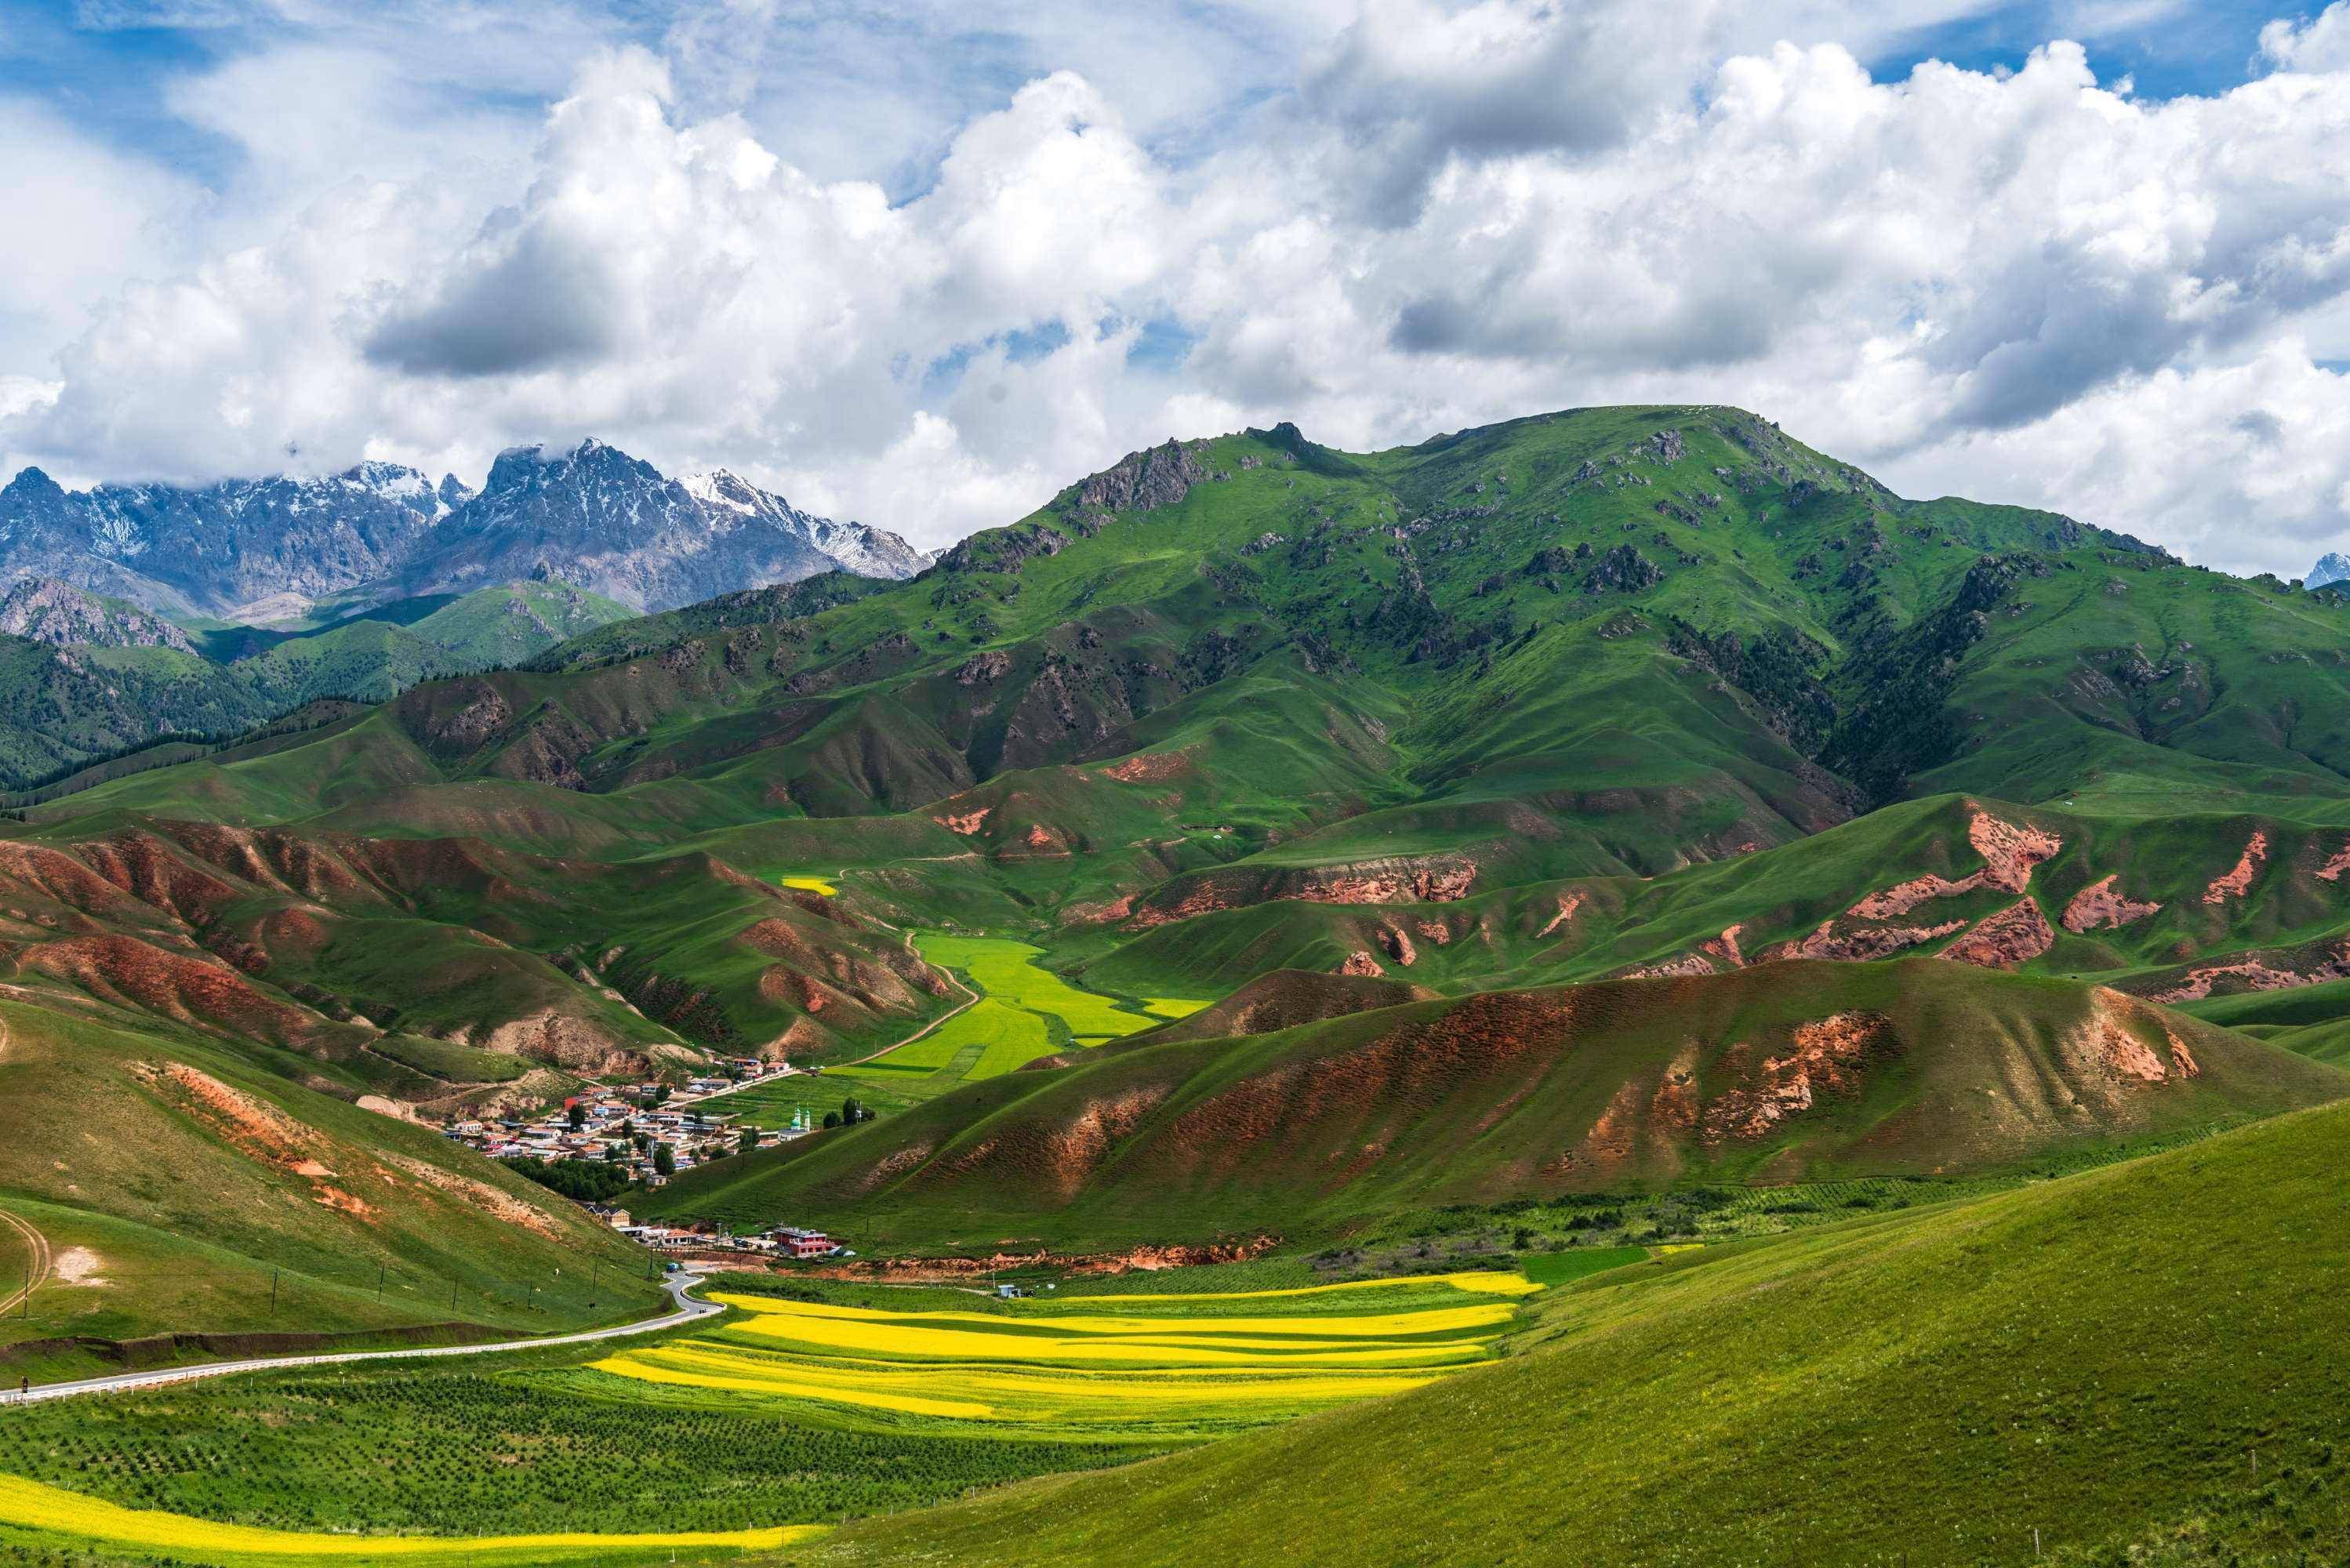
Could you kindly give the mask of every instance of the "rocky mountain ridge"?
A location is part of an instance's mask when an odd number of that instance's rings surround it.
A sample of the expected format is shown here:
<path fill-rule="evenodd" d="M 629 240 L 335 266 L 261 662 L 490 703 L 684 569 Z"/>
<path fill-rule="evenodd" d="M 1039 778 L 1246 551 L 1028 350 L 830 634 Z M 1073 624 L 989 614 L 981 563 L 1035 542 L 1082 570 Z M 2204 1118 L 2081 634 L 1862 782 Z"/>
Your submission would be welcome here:
<path fill-rule="evenodd" d="M 396 599 L 470 590 L 510 580 L 562 580 L 639 610 L 661 610 L 731 591 L 837 570 L 895 578 L 920 572 L 931 559 L 895 535 L 860 524 L 814 516 L 724 471 L 681 482 L 592 439 L 559 453 L 527 446 L 502 452 L 479 493 L 449 474 L 437 482 L 406 465 L 369 461 L 331 476 L 232 479 L 207 485 L 109 484 L 68 492 L 38 468 L 26 468 L 0 491 L 0 583 L 46 577 L 173 617 L 213 617 L 256 625 L 299 618 L 327 606 L 345 615 Z"/>

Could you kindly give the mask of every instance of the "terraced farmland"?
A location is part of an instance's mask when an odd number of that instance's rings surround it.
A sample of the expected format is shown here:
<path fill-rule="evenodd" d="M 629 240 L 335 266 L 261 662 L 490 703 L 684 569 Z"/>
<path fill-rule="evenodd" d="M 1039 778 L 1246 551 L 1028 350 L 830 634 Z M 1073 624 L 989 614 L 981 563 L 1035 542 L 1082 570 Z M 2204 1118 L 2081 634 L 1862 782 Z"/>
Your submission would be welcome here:
<path fill-rule="evenodd" d="M 1516 1274 L 1473 1272 L 1258 1292 L 1118 1294 L 1110 1301 L 1087 1297 L 937 1306 L 941 1293 L 913 1293 L 905 1310 L 734 1293 L 713 1296 L 746 1314 L 714 1331 L 597 1361 L 595 1370 L 641 1382 L 985 1424 L 1053 1435 L 1160 1441 L 1241 1428 L 1419 1387 L 1453 1369 L 1484 1361 L 1518 1315 L 1518 1299 L 1543 1288 Z"/>

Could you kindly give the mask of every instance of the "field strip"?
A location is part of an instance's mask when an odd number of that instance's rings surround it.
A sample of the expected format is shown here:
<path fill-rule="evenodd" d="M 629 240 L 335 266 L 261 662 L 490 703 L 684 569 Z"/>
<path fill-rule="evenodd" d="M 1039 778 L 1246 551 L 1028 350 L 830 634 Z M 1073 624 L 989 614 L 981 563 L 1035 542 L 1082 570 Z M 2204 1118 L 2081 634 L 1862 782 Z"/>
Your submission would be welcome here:
<path fill-rule="evenodd" d="M 137 1510 L 13 1476 L 0 1475 L 0 1521 L 117 1544 L 168 1550 L 287 1557 L 366 1557 L 515 1555 L 526 1562 L 545 1562 L 550 1552 L 566 1555 L 630 1548 L 723 1547 L 774 1551 L 827 1532 L 829 1526 L 807 1524 L 736 1531 L 659 1533 L 547 1533 L 490 1537 L 452 1537 L 369 1535 L 286 1531 L 228 1523 L 156 1511 Z"/>
<path fill-rule="evenodd" d="M 660 1317 L 569 1334 L 492 1344 L 337 1353 L 319 1355 L 254 1358 L 48 1384 L 23 1392 L 0 1388 L 0 1405 L 62 1398 L 78 1395 L 121 1391 L 239 1373 L 381 1360 L 504 1353 L 601 1341 L 663 1330 L 713 1316 L 726 1310 L 722 1305 L 690 1299 L 683 1293 L 702 1281 L 702 1275 L 682 1273 L 670 1276 L 665 1285 L 678 1304 L 678 1310 Z"/>
<path fill-rule="evenodd" d="M 1130 1302 L 1174 1302 L 1274 1299 L 1395 1287 L 1441 1284 L 1467 1293 L 1513 1295 L 1532 1294 L 1545 1288 L 1519 1273 L 1488 1270 L 1338 1282 L 1322 1284 L 1220 1293 L 1108 1293 L 1087 1296 L 1072 1295 L 1062 1300 L 1087 1300 L 1113 1305 Z"/>
<path fill-rule="evenodd" d="M 27 1273 L 24 1284 L 9 1295 L 0 1299 L 0 1316 L 22 1303 L 48 1275 L 52 1262 L 52 1249 L 45 1235 L 26 1221 L 5 1210 L 0 1210 L 0 1220 L 24 1238 L 28 1250 Z"/>
<path fill-rule="evenodd" d="M 759 1317 L 738 1326 L 738 1334 L 819 1349 L 944 1360 L 1016 1360 L 1055 1365 L 1125 1365 L 1141 1366 L 1263 1366 L 1268 1353 L 1277 1353 L 1284 1363 L 1295 1366 L 1440 1366 L 1484 1360 L 1493 1335 L 1469 1336 L 1407 1345 L 1363 1345 L 1358 1341 L 1243 1338 L 1176 1333 L 1159 1336 L 1014 1337 L 983 1332 L 850 1323 L 837 1319 Z"/>

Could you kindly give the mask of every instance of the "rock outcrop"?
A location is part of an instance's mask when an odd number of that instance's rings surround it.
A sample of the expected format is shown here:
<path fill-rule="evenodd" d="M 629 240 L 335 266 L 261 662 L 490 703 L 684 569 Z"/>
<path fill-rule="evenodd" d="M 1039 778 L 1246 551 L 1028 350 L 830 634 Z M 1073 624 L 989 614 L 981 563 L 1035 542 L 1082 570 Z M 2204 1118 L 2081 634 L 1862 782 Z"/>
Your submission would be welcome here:
<path fill-rule="evenodd" d="M 161 647 L 192 655 L 197 652 L 193 642 L 181 628 L 160 618 L 120 604 L 109 604 L 78 587 L 55 578 L 27 577 L 18 582 L 0 601 L 0 631 L 57 647 Z"/>

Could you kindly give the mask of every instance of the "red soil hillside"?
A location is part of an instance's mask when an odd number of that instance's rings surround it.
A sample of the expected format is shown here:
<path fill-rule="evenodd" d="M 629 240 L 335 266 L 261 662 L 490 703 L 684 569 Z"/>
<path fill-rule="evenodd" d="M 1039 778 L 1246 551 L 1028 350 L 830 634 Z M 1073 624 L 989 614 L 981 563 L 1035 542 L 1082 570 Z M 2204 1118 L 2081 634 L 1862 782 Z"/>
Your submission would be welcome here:
<path fill-rule="evenodd" d="M 662 1210 L 746 1222 L 795 1211 L 909 1234 L 957 1235 L 972 1224 L 1070 1243 L 1193 1241 L 1250 1228 L 1293 1233 L 1409 1207 L 1569 1192 L 1622 1190 L 1690 1179 L 1779 1181 L 1846 1175 L 1960 1174 L 2007 1168 L 2051 1152 L 2267 1114 L 2350 1094 L 2350 1077 L 2115 992 L 1926 960 L 1887 965 L 1779 963 L 1718 975 L 1484 993 L 1385 1008 L 1242 1040 L 1166 1039 L 971 1087 L 896 1117 L 702 1173 L 660 1195 Z"/>
<path fill-rule="evenodd" d="M 0 977 L 68 1006 L 101 1007 L 130 1024 L 142 1016 L 312 1058 L 337 1091 L 451 1107 L 479 1093 L 510 1097 L 516 1069 L 467 1052 L 515 1058 L 566 1073 L 637 1075 L 721 1049 L 814 1058 L 870 1052 L 944 1006 L 945 984 L 890 931 L 834 899 L 778 887 L 701 852 L 617 863 L 533 854 L 476 839 L 397 837 L 163 819 L 118 819 L 96 833 L 0 838 Z M 378 1049 L 393 1033 L 463 1049 Z"/>

